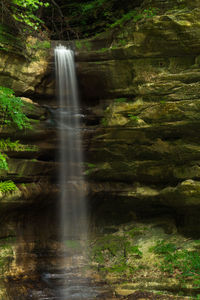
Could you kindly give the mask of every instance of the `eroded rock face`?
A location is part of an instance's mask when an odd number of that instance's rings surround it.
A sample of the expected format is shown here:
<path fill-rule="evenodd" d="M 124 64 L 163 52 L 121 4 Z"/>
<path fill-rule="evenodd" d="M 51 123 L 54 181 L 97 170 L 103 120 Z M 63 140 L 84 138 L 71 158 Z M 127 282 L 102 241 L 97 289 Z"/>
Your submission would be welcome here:
<path fill-rule="evenodd" d="M 21 55 L 19 53 L 3 51 L 1 49 L 0 56 L 0 85 L 8 87 L 13 89 L 16 93 L 21 95 L 28 94 L 34 94 L 37 85 L 41 83 L 42 79 L 47 71 L 49 60 L 49 49 L 44 49 L 36 48 L 37 43 L 40 43 L 35 39 L 30 37 L 27 41 L 27 47 Z"/>
<path fill-rule="evenodd" d="M 200 14 L 198 3 L 189 1 L 180 4 L 167 1 L 162 6 L 161 1 L 153 1 L 149 4 L 160 9 L 155 16 L 127 25 L 125 29 L 112 35 L 108 33 L 89 41 L 92 50 L 87 52 L 83 45 L 83 50 L 77 53 L 78 71 L 80 85 L 82 96 L 92 106 L 91 110 L 93 114 L 101 118 L 100 125 L 97 130 L 89 134 L 90 143 L 87 147 L 87 160 L 93 164 L 88 167 L 87 173 L 91 182 L 91 196 L 95 208 L 102 217 L 107 213 L 112 220 L 125 221 L 121 214 L 122 210 L 129 221 L 134 215 L 147 218 L 151 215 L 170 214 L 175 217 L 179 229 L 186 233 L 199 235 L 199 225 L 193 226 L 197 221 L 200 210 L 199 199 L 199 155 L 200 151 L 199 142 L 199 132 L 200 118 L 199 111 L 200 89 L 199 45 L 200 26 L 199 22 Z M 103 37 L 106 41 L 103 47 Z M 101 48 L 97 48 L 101 41 Z"/>
<path fill-rule="evenodd" d="M 173 234 L 175 226 L 182 232 L 198 237 L 200 232 L 199 220 L 200 206 L 200 151 L 199 140 L 200 116 L 199 112 L 200 104 L 200 12 L 197 1 L 169 1 L 153 0 L 148 3 L 160 8 L 156 15 L 150 18 L 145 18 L 135 23 L 129 24 L 122 30 L 101 35 L 89 41 L 90 49 L 83 45 L 83 49 L 78 51 L 76 56 L 81 98 L 83 105 L 89 106 L 89 114 L 84 135 L 84 143 L 86 164 L 85 171 L 89 183 L 87 187 L 91 210 L 95 212 L 94 217 L 104 228 L 106 224 L 119 224 L 134 220 L 141 219 L 146 221 L 150 218 L 168 216 L 173 220 L 173 229 L 167 228 L 167 234 Z M 34 208 L 30 215 L 31 223 L 34 214 L 34 220 L 41 220 L 43 211 L 50 200 L 51 211 L 55 209 L 54 201 L 57 187 L 50 185 L 55 179 L 55 163 L 51 161 L 55 152 L 55 132 L 46 128 L 44 123 L 34 124 L 34 131 L 25 134 L 6 129 L 0 132 L 3 137 L 9 136 L 15 132 L 15 136 L 36 144 L 40 148 L 39 152 L 9 153 L 9 161 L 11 172 L 1 175 L 9 179 L 14 179 L 19 185 L 19 190 L 7 199 L 0 198 L 5 204 L 6 209 L 1 208 L 5 216 L 5 210 L 21 207 L 20 224 L 26 224 L 25 214 L 30 212 L 30 207 Z M 7 68 L 2 71 L 1 82 L 21 93 L 32 91 L 38 95 L 46 94 L 53 95 L 55 91 L 53 81 L 49 71 L 46 72 L 46 60 L 43 66 L 39 66 L 37 61 L 30 66 L 24 60 L 20 71 L 21 58 L 17 58 L 12 63 L 8 61 Z M 24 258 L 24 266 L 30 258 L 33 272 L 39 266 L 35 251 L 33 257 Z M 8 222 L 9 226 L 5 226 L 2 235 L 13 233 L 17 223 Z M 50 230 L 48 237 L 51 243 L 54 238 L 55 230 Z M 29 254 L 33 252 L 34 240 L 25 246 L 30 248 Z M 36 108 L 35 113 L 40 120 L 41 108 Z M 30 237 L 40 234 L 32 231 Z M 39 199 L 39 211 L 36 209 Z M 180 4 L 188 5 L 180 8 Z M 46 154 L 48 159 L 44 161 Z M 25 238 L 29 234 L 24 233 Z M 4 62 L 9 60 L 5 57 Z M 54 218 L 52 224 L 56 223 Z"/>

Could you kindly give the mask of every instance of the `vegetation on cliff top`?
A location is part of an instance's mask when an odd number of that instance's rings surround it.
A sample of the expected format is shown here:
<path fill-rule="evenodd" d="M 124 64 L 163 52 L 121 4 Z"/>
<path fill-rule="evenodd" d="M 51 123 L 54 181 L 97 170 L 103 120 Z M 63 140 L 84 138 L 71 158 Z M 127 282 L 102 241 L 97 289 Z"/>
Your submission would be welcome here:
<path fill-rule="evenodd" d="M 28 32 L 29 34 L 31 29 L 37 30 L 42 22 L 43 22 L 40 18 L 40 9 L 49 5 L 50 4 L 46 1 L 34 0 L 12 0 L 10 1 L 6 0 L 2 0 L 1 2 L 2 6 L 1 13 L 1 19 L 3 24 L 9 24 L 10 21 L 12 25 L 17 25 L 18 30 L 24 33 Z"/>
<path fill-rule="evenodd" d="M 124 0 L 123 2 L 119 0 L 91 0 L 93 1 L 55 0 L 44 1 L 36 0 L 2 0 L 2 8 L 0 15 L 3 27 L 2 28 L 4 33 L 0 39 L 0 43 L 11 38 L 7 34 L 7 26 L 11 28 L 21 36 L 24 37 L 31 34 L 34 34 L 45 37 L 48 35 L 52 39 L 71 39 L 86 38 L 110 28 L 114 28 L 131 19 L 139 20 L 141 17 L 141 13 L 136 9 L 142 1 L 134 1 Z M 155 12 L 151 9 L 149 9 L 144 13 L 150 16 Z"/>

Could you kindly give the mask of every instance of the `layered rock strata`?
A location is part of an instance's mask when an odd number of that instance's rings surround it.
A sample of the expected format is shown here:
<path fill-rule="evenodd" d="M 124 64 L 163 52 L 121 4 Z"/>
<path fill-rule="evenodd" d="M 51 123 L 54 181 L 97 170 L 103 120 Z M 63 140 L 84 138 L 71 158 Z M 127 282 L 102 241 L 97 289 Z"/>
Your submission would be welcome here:
<path fill-rule="evenodd" d="M 82 96 L 91 107 L 91 114 L 101 119 L 97 129 L 88 134 L 90 142 L 87 148 L 87 159 L 90 163 L 87 172 L 91 182 L 91 195 L 94 206 L 104 213 L 104 207 L 110 217 L 115 214 L 115 208 L 119 208 L 116 219 L 127 219 L 131 219 L 134 214 L 147 218 L 152 215 L 169 214 L 174 215 L 179 229 L 191 234 L 198 235 L 200 226 L 197 226 L 199 211 L 199 152 L 199 133 L 200 117 L 199 113 L 200 93 L 199 42 L 200 26 L 199 21 L 200 11 L 197 5 L 189 3 L 181 9 L 176 5 L 164 9 L 151 18 L 144 18 L 140 21 L 127 24 L 126 29 L 115 33 L 102 35 L 89 41 L 92 51 L 79 50 L 77 56 L 79 80 Z M 83 41 L 83 49 L 87 43 Z M 122 218 L 121 210 L 125 212 Z"/>

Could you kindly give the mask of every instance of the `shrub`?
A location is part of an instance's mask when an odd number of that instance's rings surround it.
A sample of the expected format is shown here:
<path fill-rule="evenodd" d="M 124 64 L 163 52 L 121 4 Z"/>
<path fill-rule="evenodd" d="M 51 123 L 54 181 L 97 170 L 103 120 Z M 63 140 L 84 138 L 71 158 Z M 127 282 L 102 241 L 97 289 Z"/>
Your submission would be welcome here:
<path fill-rule="evenodd" d="M 7 155 L 0 152 L 0 169 L 3 170 L 8 170 L 7 157 Z"/>
<path fill-rule="evenodd" d="M 23 113 L 23 109 L 24 103 L 21 99 L 21 98 L 15 96 L 13 90 L 5 87 L 0 86 L 0 112 L 2 113 L 3 123 L 4 124 L 8 126 L 16 126 L 20 129 L 31 128 L 31 126 L 29 120 L 25 114 Z"/>

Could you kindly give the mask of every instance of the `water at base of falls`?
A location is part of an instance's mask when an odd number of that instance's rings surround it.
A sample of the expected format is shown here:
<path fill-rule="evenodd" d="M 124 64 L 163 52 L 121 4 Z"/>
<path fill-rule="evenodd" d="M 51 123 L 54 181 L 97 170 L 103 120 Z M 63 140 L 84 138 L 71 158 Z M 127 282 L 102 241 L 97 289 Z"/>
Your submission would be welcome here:
<path fill-rule="evenodd" d="M 8 297 L 6 297 L 6 300 L 56 300 L 92 300 L 96 299 L 103 300 L 111 300 L 117 299 L 113 295 L 109 288 L 100 284 L 95 284 L 91 281 L 82 277 L 77 277 L 77 275 L 74 275 L 74 270 L 69 269 L 67 273 L 63 274 L 55 273 L 46 273 L 42 275 L 42 281 L 38 281 L 33 283 L 32 281 L 24 283 L 14 281 L 10 283 L 9 288 L 7 282 L 7 291 Z M 62 295 L 65 294 L 65 297 Z"/>

